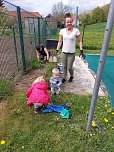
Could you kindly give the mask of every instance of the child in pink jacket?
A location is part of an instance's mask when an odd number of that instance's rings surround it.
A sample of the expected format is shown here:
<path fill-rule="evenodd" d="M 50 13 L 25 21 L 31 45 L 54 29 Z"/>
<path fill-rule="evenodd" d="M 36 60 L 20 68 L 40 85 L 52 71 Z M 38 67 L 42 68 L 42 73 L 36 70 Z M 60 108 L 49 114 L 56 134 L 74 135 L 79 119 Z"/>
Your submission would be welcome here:
<path fill-rule="evenodd" d="M 30 88 L 29 87 L 26 93 L 26 96 L 28 100 L 27 101 L 27 105 L 31 107 L 33 104 L 34 106 L 34 112 L 37 113 L 41 108 L 42 107 L 46 105 L 48 105 L 48 104 L 50 100 L 50 96 L 48 92 L 48 86 L 45 82 L 43 78 L 44 77 L 38 77 L 34 82 Z"/>

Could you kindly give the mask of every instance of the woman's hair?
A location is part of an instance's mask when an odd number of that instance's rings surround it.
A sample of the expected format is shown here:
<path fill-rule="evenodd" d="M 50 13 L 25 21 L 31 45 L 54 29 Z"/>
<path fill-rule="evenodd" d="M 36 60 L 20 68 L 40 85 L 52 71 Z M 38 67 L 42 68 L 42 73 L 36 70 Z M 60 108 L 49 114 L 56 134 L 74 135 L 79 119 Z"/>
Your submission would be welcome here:
<path fill-rule="evenodd" d="M 40 51 L 40 48 L 44 48 L 44 45 L 43 44 L 39 44 L 37 45 L 36 46 L 36 50 L 39 51 Z"/>
<path fill-rule="evenodd" d="M 36 46 L 36 50 L 39 51 L 41 46 L 39 44 L 37 45 Z"/>
<path fill-rule="evenodd" d="M 68 13 L 65 13 L 64 17 L 66 18 L 70 18 L 68 17 L 72 18 L 71 14 L 69 13 L 71 12 L 66 12 Z"/>
<path fill-rule="evenodd" d="M 41 76 L 36 79 L 35 80 L 33 83 L 33 84 L 39 82 L 45 82 L 45 80 L 43 76 Z"/>
<path fill-rule="evenodd" d="M 66 23 L 66 19 L 68 18 L 71 18 L 73 22 L 73 20 L 72 15 L 68 12 L 67 13 L 66 12 L 64 16 L 65 20 Z"/>

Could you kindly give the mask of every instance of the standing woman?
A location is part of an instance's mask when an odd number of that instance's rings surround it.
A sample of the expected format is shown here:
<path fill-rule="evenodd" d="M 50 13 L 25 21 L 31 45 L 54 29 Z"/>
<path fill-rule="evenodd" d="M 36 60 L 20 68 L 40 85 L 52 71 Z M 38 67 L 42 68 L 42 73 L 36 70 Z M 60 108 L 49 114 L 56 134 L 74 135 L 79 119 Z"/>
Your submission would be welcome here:
<path fill-rule="evenodd" d="M 79 43 L 80 51 L 80 56 L 83 56 L 82 42 L 80 31 L 76 28 L 73 28 L 73 24 L 72 26 L 73 20 L 70 13 L 66 13 L 65 16 L 65 22 L 66 28 L 61 29 L 59 33 L 59 40 L 57 45 L 56 54 L 60 48 L 62 44 L 63 41 L 62 52 L 62 62 L 64 70 L 63 71 L 63 77 L 62 82 L 63 84 L 66 80 L 67 76 L 67 70 L 68 70 L 70 74 L 70 78 L 69 78 L 68 82 L 72 82 L 73 78 L 74 78 L 73 63 L 75 59 L 75 55 L 76 39 Z"/>

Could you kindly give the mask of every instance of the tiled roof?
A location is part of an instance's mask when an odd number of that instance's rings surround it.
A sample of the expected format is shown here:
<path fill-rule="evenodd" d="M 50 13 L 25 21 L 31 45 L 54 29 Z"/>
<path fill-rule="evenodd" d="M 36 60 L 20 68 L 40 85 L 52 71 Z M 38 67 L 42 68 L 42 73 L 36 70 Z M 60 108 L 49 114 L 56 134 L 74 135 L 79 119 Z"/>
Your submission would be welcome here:
<path fill-rule="evenodd" d="M 43 17 L 38 13 L 40 12 L 27 12 L 21 11 L 21 16 L 23 20 L 25 17 L 41 17 L 39 18 Z M 16 17 L 17 16 L 17 12 L 15 11 L 9 11 L 9 14 L 12 16 Z"/>

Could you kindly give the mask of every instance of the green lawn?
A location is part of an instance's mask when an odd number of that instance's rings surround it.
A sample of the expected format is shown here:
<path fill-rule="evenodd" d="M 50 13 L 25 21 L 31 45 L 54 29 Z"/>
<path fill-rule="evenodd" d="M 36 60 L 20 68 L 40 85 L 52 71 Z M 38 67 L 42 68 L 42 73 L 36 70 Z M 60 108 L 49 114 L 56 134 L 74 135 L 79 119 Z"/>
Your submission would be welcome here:
<path fill-rule="evenodd" d="M 95 50 L 101 50 L 104 36 L 106 25 L 106 23 L 96 23 L 98 24 L 87 25 L 85 29 L 84 35 L 83 44 L 84 49 Z M 110 40 L 109 46 L 109 50 L 112 50 L 114 50 L 114 33 L 114 28 L 113 28 Z M 83 35 L 83 27 L 79 27 L 80 31 L 81 31 L 81 35 Z M 114 51 L 113 51 L 113 53 L 114 55 Z"/>
<path fill-rule="evenodd" d="M 85 54 L 100 54 L 101 52 L 100 48 L 99 50 L 94 50 L 84 49 Z M 108 50 L 107 55 L 114 55 L 114 50 Z M 78 52 L 79 54 L 79 51 Z"/>
<path fill-rule="evenodd" d="M 12 96 L 5 99 L 0 103 L 0 107 L 2 112 L 0 118 L 1 118 L 0 123 L 0 139 L 1 143 L 0 148 L 0 152 L 113 152 L 114 150 L 114 108 L 110 108 L 109 99 L 105 97 L 98 97 L 97 104 L 95 110 L 95 119 L 105 132 L 105 135 L 103 135 L 96 130 L 96 127 L 92 127 L 91 131 L 87 133 L 86 130 L 87 120 L 87 116 L 89 109 L 91 100 L 91 96 L 80 96 L 68 93 L 67 92 L 67 97 L 62 93 L 60 94 L 60 98 L 52 97 L 53 102 L 58 105 L 64 104 L 66 103 L 70 105 L 72 115 L 70 119 L 62 119 L 59 113 L 35 114 L 32 109 L 29 109 L 26 104 L 26 98 L 24 92 L 18 93 L 20 92 L 15 92 Z M 100 24 L 87 26 L 85 30 L 84 45 L 84 52 L 88 54 L 99 54 L 100 52 L 104 32 L 105 28 L 105 23 L 98 23 Z M 108 53 L 112 55 L 114 54 L 114 31 L 111 38 L 111 46 Z M 49 72 L 47 67 L 47 72 L 45 72 L 46 77 L 50 77 L 50 69 L 52 69 L 52 65 L 50 63 Z M 32 68 L 40 67 L 40 65 L 35 62 L 32 66 Z M 77 53 L 79 53 L 79 49 L 77 49 Z"/>
<path fill-rule="evenodd" d="M 4 104 L 3 110 L 4 112 L 1 118 L 0 133 L 0 138 L 6 142 L 0 145 L 0 151 L 3 152 L 13 152 L 11 151 L 18 152 L 77 152 L 113 152 L 114 148 L 114 109 L 111 109 L 108 102 L 108 98 L 103 97 L 99 97 L 97 103 L 95 111 L 95 119 L 104 130 L 107 134 L 103 135 L 97 131 L 94 126 L 89 133 L 86 132 L 87 116 L 88 111 L 90 106 L 91 96 L 80 96 L 68 93 L 66 94 L 67 98 L 62 92 L 59 98 L 51 97 L 52 100 L 55 104 L 60 105 L 66 103 L 70 105 L 72 115 L 70 119 L 64 119 L 60 117 L 59 113 L 35 114 L 32 109 L 29 109 L 26 105 L 26 99 L 24 93 L 16 93 L 11 97 L 10 97 L 5 101 L 1 102 Z M 105 122 L 104 118 L 105 118 L 109 121 Z"/>

